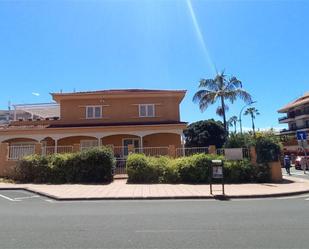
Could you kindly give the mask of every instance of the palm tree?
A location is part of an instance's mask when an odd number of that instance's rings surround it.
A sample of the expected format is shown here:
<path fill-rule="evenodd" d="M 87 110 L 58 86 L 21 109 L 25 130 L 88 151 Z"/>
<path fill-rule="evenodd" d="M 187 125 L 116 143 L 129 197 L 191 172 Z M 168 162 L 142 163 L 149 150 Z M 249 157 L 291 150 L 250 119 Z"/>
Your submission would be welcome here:
<path fill-rule="evenodd" d="M 237 127 L 238 117 L 236 116 L 232 116 L 228 121 L 229 126 L 234 127 L 234 131 L 236 134 L 237 130 L 237 128 L 236 125 Z"/>
<path fill-rule="evenodd" d="M 251 117 L 252 124 L 252 128 L 254 136 L 255 136 L 255 126 L 254 121 L 257 115 L 260 115 L 259 111 L 254 107 L 251 107 L 247 109 L 246 110 L 244 114 L 245 115 L 250 115 Z"/>
<path fill-rule="evenodd" d="M 223 118 L 223 123 L 226 134 L 228 130 L 226 118 L 226 113 L 228 110 L 228 106 L 226 105 L 226 101 L 233 103 L 239 98 L 243 100 L 247 103 L 252 101 L 251 95 L 246 91 L 242 88 L 242 84 L 240 80 L 233 76 L 228 79 L 223 70 L 221 73 L 217 73 L 214 79 L 200 79 L 199 86 L 200 90 L 196 92 L 193 98 L 193 101 L 198 103 L 199 107 L 202 112 L 207 109 L 211 105 L 216 103 L 214 102 L 220 101 L 220 105 L 217 110 L 217 114 L 221 114 Z"/>

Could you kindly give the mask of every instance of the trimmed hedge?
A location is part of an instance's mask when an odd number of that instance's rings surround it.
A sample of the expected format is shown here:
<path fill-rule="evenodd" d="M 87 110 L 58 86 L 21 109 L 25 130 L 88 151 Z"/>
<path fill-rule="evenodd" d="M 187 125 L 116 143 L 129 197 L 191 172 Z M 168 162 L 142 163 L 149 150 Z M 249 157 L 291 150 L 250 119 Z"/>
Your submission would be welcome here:
<path fill-rule="evenodd" d="M 198 154 L 187 157 L 185 157 L 174 159 L 166 157 L 149 157 L 142 154 L 132 154 L 128 156 L 127 165 L 128 181 L 131 183 L 209 183 L 209 175 L 211 164 L 211 160 L 218 159 L 222 159 L 224 158 L 214 155 Z M 256 166 L 252 165 L 250 161 L 246 160 L 240 161 L 224 161 L 224 175 L 226 183 L 239 183 L 262 182 L 270 182 L 270 177 L 269 170 L 266 165 L 260 165 Z"/>
<path fill-rule="evenodd" d="M 62 154 L 56 154 L 48 156 L 43 156 L 37 155 L 27 156 L 18 163 L 15 169 L 15 180 L 22 182 L 45 183 L 93 183 L 110 182 L 113 178 L 112 173 L 115 163 L 112 151 L 108 148 L 102 147 L 104 148 L 95 148 L 78 153 Z"/>

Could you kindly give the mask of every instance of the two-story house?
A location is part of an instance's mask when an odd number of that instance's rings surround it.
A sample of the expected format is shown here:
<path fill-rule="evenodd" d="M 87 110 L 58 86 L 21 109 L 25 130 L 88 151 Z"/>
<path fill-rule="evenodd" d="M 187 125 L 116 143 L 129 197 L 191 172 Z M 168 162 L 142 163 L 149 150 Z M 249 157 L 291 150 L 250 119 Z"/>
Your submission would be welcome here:
<path fill-rule="evenodd" d="M 54 107 L 59 108 L 58 115 L 51 117 L 43 114 L 51 111 L 50 105 L 44 111 L 44 107 L 32 109 L 35 116 L 35 120 L 30 118 L 26 120 L 22 119 L 12 121 L 8 126 L 0 128 L 0 143 L 7 143 L 11 146 L 22 146 L 39 142 L 47 149 L 55 152 L 68 151 L 74 146 L 80 146 L 81 148 L 102 145 L 106 145 L 124 147 L 131 145 L 135 147 L 159 147 L 172 145 L 176 147 L 181 147 L 181 140 L 183 131 L 186 127 L 186 123 L 180 121 L 180 104 L 185 95 L 186 91 L 182 90 L 153 90 L 129 89 L 127 90 L 109 90 L 82 92 L 62 93 L 51 93 L 52 97 L 55 102 Z"/>
<path fill-rule="evenodd" d="M 281 113 L 285 113 L 286 115 L 280 118 L 279 119 L 279 123 L 288 125 L 288 129 L 281 130 L 281 134 L 295 134 L 297 130 L 300 130 L 309 131 L 309 92 L 306 93 L 306 94 L 292 102 L 283 107 L 277 112 Z"/>

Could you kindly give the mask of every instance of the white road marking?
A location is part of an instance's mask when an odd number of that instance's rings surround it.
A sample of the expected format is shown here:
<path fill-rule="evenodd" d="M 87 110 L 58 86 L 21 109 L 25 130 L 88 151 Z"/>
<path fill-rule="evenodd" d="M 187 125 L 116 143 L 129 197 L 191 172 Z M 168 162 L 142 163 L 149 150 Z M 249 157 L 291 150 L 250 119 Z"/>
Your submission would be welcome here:
<path fill-rule="evenodd" d="M 19 200 L 13 199 L 1 194 L 0 193 L 0 197 L 1 197 L 7 200 L 15 202 L 16 201 L 21 201 Z"/>
<path fill-rule="evenodd" d="M 26 199 L 37 198 L 41 196 L 35 195 L 34 196 L 20 197 L 14 198 L 14 200 L 22 200 Z"/>
<path fill-rule="evenodd" d="M 308 193 L 307 195 L 302 195 L 290 196 L 275 198 L 280 200 L 291 199 L 296 199 L 309 197 Z"/>
<path fill-rule="evenodd" d="M 201 232 L 205 232 L 205 230 L 201 229 L 187 229 L 189 230 L 181 229 L 161 229 L 157 230 L 137 230 L 134 232 L 139 233 L 192 233 Z"/>
<path fill-rule="evenodd" d="M 49 199 L 45 199 L 46 202 L 55 203 L 55 201 Z"/>

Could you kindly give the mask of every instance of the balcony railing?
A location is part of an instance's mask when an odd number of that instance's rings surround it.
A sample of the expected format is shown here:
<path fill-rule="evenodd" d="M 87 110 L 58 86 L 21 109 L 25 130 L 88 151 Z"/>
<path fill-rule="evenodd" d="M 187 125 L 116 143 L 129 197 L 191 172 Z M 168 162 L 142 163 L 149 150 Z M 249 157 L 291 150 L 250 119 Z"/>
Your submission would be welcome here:
<path fill-rule="evenodd" d="M 309 124 L 304 125 L 299 127 L 292 127 L 288 129 L 284 129 L 280 130 L 280 133 L 289 132 L 294 132 L 298 130 L 307 129 L 309 129 Z"/>
<path fill-rule="evenodd" d="M 281 117 L 277 120 L 279 120 L 279 122 L 289 119 L 291 117 L 285 116 L 283 117 Z"/>

